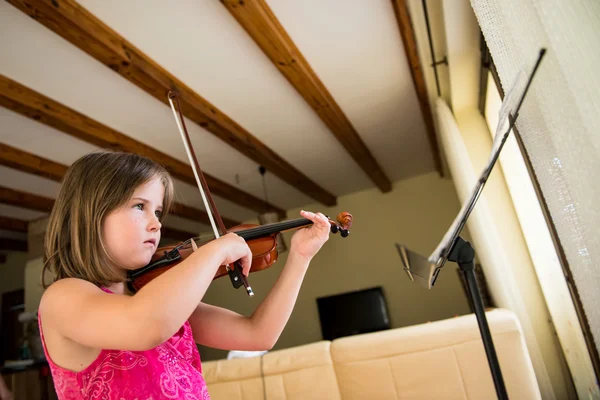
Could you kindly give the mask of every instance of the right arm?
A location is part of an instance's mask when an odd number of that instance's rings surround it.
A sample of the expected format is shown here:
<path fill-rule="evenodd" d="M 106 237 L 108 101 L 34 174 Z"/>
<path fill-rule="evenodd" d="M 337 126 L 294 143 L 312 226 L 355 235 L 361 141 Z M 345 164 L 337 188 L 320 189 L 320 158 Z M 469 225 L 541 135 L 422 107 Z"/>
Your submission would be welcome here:
<path fill-rule="evenodd" d="M 185 323 L 200 302 L 220 265 L 240 260 L 246 275 L 251 263 L 251 253 L 245 241 L 235 234 L 230 234 L 201 247 L 176 266 L 171 268 L 145 285 L 133 296 L 107 294 L 91 283 L 80 279 L 70 278 L 61 279 L 50 286 L 44 294 L 40 303 L 40 313 L 44 327 L 56 330 L 64 337 L 86 347 L 95 348 L 130 350 L 145 350 L 155 347 L 169 338 Z"/>

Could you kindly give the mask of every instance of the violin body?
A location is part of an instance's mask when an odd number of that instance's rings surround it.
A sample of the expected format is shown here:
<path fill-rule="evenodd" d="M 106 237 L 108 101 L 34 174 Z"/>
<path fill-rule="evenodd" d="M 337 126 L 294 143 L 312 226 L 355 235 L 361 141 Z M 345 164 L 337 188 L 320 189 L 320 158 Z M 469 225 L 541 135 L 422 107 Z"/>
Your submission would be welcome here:
<path fill-rule="evenodd" d="M 293 229 L 309 225 L 313 222 L 304 218 L 265 225 L 243 224 L 230 228 L 227 232 L 233 232 L 245 239 L 253 255 L 251 264 L 250 273 L 264 270 L 273 265 L 278 260 L 277 241 L 277 235 L 286 230 Z M 134 293 L 136 292 L 153 279 L 181 262 L 194 252 L 192 243 L 193 238 L 185 242 L 158 248 L 147 266 L 129 273 L 128 289 Z M 332 233 L 340 233 L 343 238 L 349 234 L 349 229 L 352 223 L 352 216 L 346 212 L 341 212 L 337 218 L 337 222 L 329 219 Z M 213 280 L 228 274 L 227 266 L 221 265 L 217 271 Z M 196 243 L 198 247 L 207 243 Z"/>
<path fill-rule="evenodd" d="M 158 248 L 150 261 L 149 265 L 158 262 L 175 249 L 179 256 L 174 256 L 172 261 L 165 265 L 157 266 L 146 272 L 137 276 L 133 276 L 134 279 L 130 282 L 130 290 L 136 292 L 153 279 L 180 263 L 193 253 L 192 245 L 182 246 L 178 244 Z M 267 236 L 246 241 L 253 255 L 250 272 L 254 272 L 261 271 L 268 268 L 277 261 L 278 255 L 276 238 L 278 233 L 274 233 Z M 235 232 L 247 230 L 259 226 L 251 224 L 243 224 L 231 228 L 227 232 Z M 213 280 L 229 274 L 228 273 L 225 265 L 221 265 L 217 271 Z"/>
<path fill-rule="evenodd" d="M 252 261 L 250 271 L 249 273 L 261 271 L 268 268 L 276 262 L 278 257 L 277 244 L 276 240 L 279 233 L 274 233 L 267 236 L 247 241 L 247 243 L 252 253 Z M 229 229 L 228 232 L 237 232 L 257 227 L 260 225 L 246 224 L 242 224 Z M 215 279 L 228 274 L 226 268 L 223 264 L 219 268 L 214 278 Z"/>

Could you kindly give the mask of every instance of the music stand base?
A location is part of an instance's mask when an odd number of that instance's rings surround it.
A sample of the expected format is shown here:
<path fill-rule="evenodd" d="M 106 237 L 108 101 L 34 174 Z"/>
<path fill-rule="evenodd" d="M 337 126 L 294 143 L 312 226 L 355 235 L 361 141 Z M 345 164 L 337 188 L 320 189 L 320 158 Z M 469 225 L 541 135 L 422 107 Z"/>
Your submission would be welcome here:
<path fill-rule="evenodd" d="M 476 279 L 474 269 L 474 261 L 475 252 L 470 243 L 464 240 L 459 235 L 447 259 L 457 263 L 466 280 L 469 294 L 475 312 L 491 372 L 498 399 L 504 400 L 508 398 L 499 363 L 488 324 L 486 317 L 482 299 L 480 293 Z"/>

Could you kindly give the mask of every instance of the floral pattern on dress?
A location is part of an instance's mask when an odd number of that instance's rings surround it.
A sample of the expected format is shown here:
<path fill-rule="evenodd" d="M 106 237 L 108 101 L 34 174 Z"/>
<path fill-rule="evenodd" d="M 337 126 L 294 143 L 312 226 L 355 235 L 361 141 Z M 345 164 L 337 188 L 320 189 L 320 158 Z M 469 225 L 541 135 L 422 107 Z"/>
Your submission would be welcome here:
<path fill-rule="evenodd" d="M 104 357 L 97 367 L 92 371 L 84 374 L 81 379 L 81 391 L 85 394 L 85 398 L 92 400 L 111 400 L 111 383 L 115 376 L 115 371 L 123 371 L 130 370 L 137 366 L 144 367 L 148 365 L 148 360 L 138 352 L 124 351 L 112 351 L 104 353 Z"/>
<path fill-rule="evenodd" d="M 181 329 L 168 340 L 153 349 L 142 351 L 102 350 L 97 358 L 86 368 L 79 372 L 70 371 L 55 364 L 48 355 L 43 335 L 41 321 L 38 316 L 40 333 L 44 350 L 52 375 L 58 400 L 151 400 L 174 399 L 197 400 L 210 400 L 209 392 L 201 372 L 201 360 L 189 322 L 185 322 Z"/>

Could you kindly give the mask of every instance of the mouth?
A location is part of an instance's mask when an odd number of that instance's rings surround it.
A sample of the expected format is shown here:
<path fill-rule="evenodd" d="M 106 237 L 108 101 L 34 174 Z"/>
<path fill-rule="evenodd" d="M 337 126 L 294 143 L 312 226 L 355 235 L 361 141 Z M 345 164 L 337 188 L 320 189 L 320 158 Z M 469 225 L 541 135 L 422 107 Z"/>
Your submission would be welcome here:
<path fill-rule="evenodd" d="M 156 239 L 148 239 L 150 240 L 146 240 L 144 243 L 144 244 L 149 243 L 153 245 L 154 247 L 156 244 Z"/>

